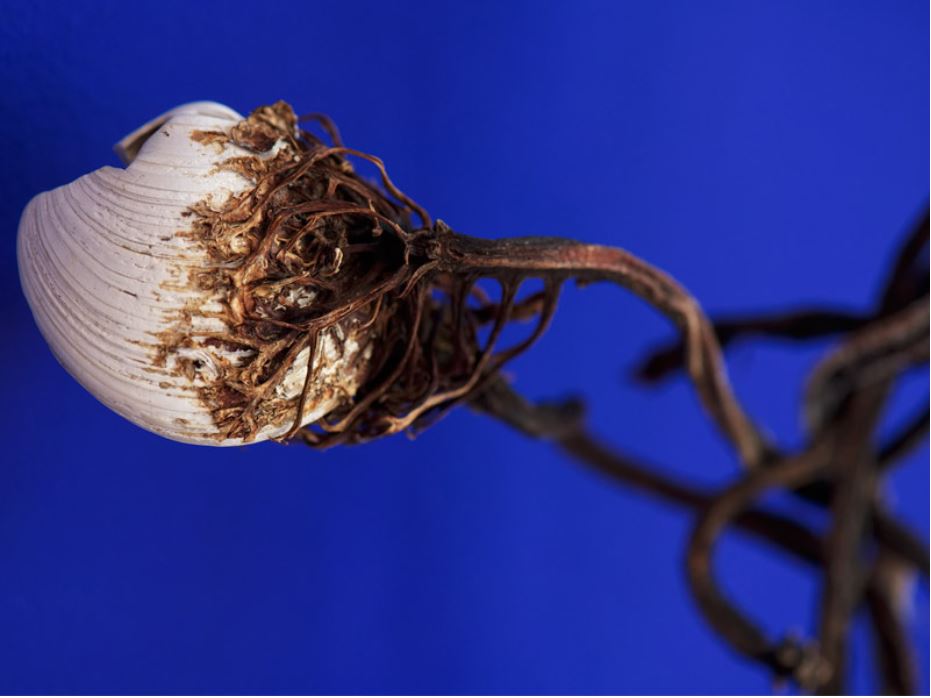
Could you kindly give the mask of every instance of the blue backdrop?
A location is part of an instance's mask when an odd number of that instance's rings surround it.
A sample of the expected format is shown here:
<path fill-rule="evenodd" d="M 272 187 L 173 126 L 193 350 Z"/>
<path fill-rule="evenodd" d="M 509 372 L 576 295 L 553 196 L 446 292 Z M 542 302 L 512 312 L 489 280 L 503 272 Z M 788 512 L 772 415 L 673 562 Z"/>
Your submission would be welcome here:
<path fill-rule="evenodd" d="M 555 452 L 476 415 L 459 410 L 413 442 L 401 437 L 325 453 L 267 444 L 235 450 L 183 446 L 150 435 L 105 410 L 56 364 L 32 321 L 18 285 L 14 241 L 19 214 L 30 197 L 114 160 L 110 144 L 143 121 L 180 102 L 212 98 L 244 111 L 279 98 L 333 116 L 351 145 L 384 157 L 398 185 L 455 228 L 476 235 L 560 234 L 628 248 L 678 276 L 713 313 L 828 303 L 859 310 L 871 303 L 897 242 L 923 205 L 928 193 L 928 7 L 926 2 L 402 2 L 79 3 L 4 0 L 0 8 L 0 231 L 0 301 L 3 319 L 0 484 L 0 692 L 769 692 L 769 677 L 732 654 L 696 615 L 680 566 L 690 516 L 618 490 Z M 519 388 L 538 398 L 579 391 L 589 396 L 595 426 L 615 443 L 701 482 L 723 484 L 737 467 L 681 378 L 648 391 L 631 384 L 627 372 L 646 348 L 671 335 L 665 322 L 617 289 L 596 287 L 566 293 L 553 328 L 536 349 L 513 366 Z M 729 591 L 773 632 L 810 627 L 819 585 L 808 569 L 732 537 L 720 552 Z M 827 343 L 804 346 L 775 343 L 738 346 L 728 355 L 733 381 L 749 409 L 787 445 L 800 442 L 800 381 Z M 894 477 L 893 495 L 902 516 L 929 535 L 927 447 Z M 918 585 L 910 632 L 918 644 L 923 690 L 928 689 L 928 587 Z M 859 691 L 870 687 L 870 637 L 859 629 L 853 671 Z M 897 394 L 896 415 L 927 398 L 925 375 Z"/>

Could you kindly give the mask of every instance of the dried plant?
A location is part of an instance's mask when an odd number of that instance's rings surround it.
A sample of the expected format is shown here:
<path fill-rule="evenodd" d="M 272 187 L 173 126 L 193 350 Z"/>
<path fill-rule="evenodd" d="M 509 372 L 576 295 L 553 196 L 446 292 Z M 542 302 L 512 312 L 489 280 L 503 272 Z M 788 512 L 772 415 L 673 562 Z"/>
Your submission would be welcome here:
<path fill-rule="evenodd" d="M 902 578 L 929 575 L 927 546 L 893 516 L 881 486 L 890 468 L 923 440 L 928 428 L 927 407 L 886 444 L 875 445 L 875 430 L 894 383 L 907 371 L 928 361 L 929 318 L 926 215 L 906 240 L 873 312 L 860 315 L 817 309 L 709 322 L 696 300 L 672 278 L 626 251 L 559 238 L 478 239 L 454 232 L 393 186 L 380 160 L 344 146 L 332 122 L 316 115 L 331 142 L 302 129 L 291 107 L 281 102 L 258 110 L 229 129 L 196 131 L 192 137 L 203 146 L 241 154 L 217 165 L 252 184 L 235 192 L 220 206 L 210 197 L 187 209 L 189 258 L 208 260 L 189 277 L 172 281 L 193 298 L 210 298 L 209 314 L 201 303 L 184 308 L 159 335 L 154 361 L 163 368 L 177 356 L 176 371 L 195 388 L 202 407 L 212 421 L 206 437 L 226 443 L 254 442 L 271 424 L 280 439 L 299 439 L 316 448 L 361 443 L 392 434 L 423 429 L 456 405 L 467 404 L 534 437 L 550 439 L 568 454 L 610 476 L 617 484 L 682 505 L 697 514 L 686 557 L 689 582 L 699 608 L 716 632 L 737 651 L 807 691 L 843 693 L 852 615 L 867 607 L 875 632 L 882 691 L 914 693 L 915 680 L 900 594 Z M 500 370 L 537 340 L 552 320 L 561 288 L 571 279 L 580 285 L 611 281 L 644 300 L 676 325 L 681 341 L 654 353 L 639 369 L 640 377 L 651 382 L 680 369 L 688 374 L 705 411 L 744 465 L 732 484 L 718 493 L 693 487 L 606 448 L 586 430 L 580 403 L 531 404 L 509 387 Z M 714 569 L 714 547 L 730 528 L 738 528 L 805 561 L 824 578 L 816 640 L 769 637 L 722 593 Z M 772 336 L 800 340 L 831 335 L 839 343 L 811 372 L 802 409 L 808 424 L 807 444 L 792 453 L 766 439 L 736 398 L 728 382 L 720 346 L 745 336 Z M 758 508 L 757 501 L 778 489 L 824 508 L 832 521 L 824 537 L 790 516 Z M 335 352 L 349 381 L 315 379 L 324 342 Z M 534 322 L 525 338 L 506 345 L 505 330 L 515 320 Z M 380 174 L 382 187 L 360 176 L 349 158 L 371 162 Z M 305 427 L 307 402 L 337 407 Z M 293 391 L 281 389 L 304 355 L 303 386 Z M 197 350 L 223 349 L 208 375 Z M 23 260 L 30 262 L 33 242 L 28 225 Z M 532 280 L 540 290 L 521 293 Z"/>
<path fill-rule="evenodd" d="M 927 255 L 928 217 L 926 213 L 903 244 L 873 312 L 860 316 L 820 309 L 721 320 L 713 324 L 722 344 L 746 337 L 775 337 L 799 340 L 835 336 L 838 344 L 811 370 L 803 410 L 810 427 L 806 445 L 792 453 L 770 447 L 764 460 L 738 474 L 733 484 L 715 493 L 676 480 L 651 467 L 607 448 L 584 428 L 580 406 L 572 403 L 532 405 L 499 379 L 473 401 L 473 405 L 529 435 L 553 440 L 567 454 L 607 475 L 619 484 L 697 512 L 687 552 L 686 565 L 691 590 L 703 615 L 719 635 L 739 653 L 769 669 L 777 679 L 792 679 L 802 690 L 827 694 L 844 693 L 852 618 L 859 608 L 867 609 L 875 638 L 878 691 L 889 694 L 914 694 L 917 689 L 913 654 L 906 627 L 908 579 L 919 575 L 927 584 L 929 565 L 927 545 L 892 514 L 882 486 L 891 469 L 926 440 L 929 418 L 927 406 L 903 425 L 887 442 L 876 445 L 876 427 L 895 381 L 907 371 L 927 364 L 929 348 L 929 316 Z M 823 581 L 816 639 L 806 642 L 790 636 L 771 638 L 726 597 L 715 574 L 713 551 L 728 529 L 738 529 L 809 564 Z M 786 492 L 823 508 L 831 518 L 826 537 L 789 516 L 757 507 L 757 502 L 775 491 Z M 689 347 L 681 343 L 654 351 L 638 369 L 638 377 L 652 383 L 679 369 L 687 359 Z"/>
<path fill-rule="evenodd" d="M 314 378 L 309 368 L 288 439 L 296 436 L 316 448 L 368 441 L 405 430 L 418 431 L 463 402 L 532 436 L 554 440 L 566 453 L 611 476 L 616 482 L 693 509 L 698 514 L 687 552 L 688 579 L 699 608 L 715 631 L 737 651 L 810 692 L 843 693 L 851 618 L 861 605 L 870 610 L 883 692 L 914 693 L 915 677 L 900 596 L 901 579 L 916 573 L 928 579 L 927 546 L 890 513 L 881 484 L 889 469 L 923 439 L 928 426 L 927 408 L 886 445 L 874 446 L 876 426 L 893 385 L 903 373 L 928 361 L 928 271 L 922 260 L 928 236 L 928 216 L 917 225 L 903 247 L 873 312 L 860 316 L 819 309 L 709 322 L 696 301 L 672 278 L 623 250 L 555 238 L 479 239 L 455 233 L 394 187 L 379 159 L 345 147 L 334 125 L 317 115 L 333 142 L 329 145 L 304 129 L 294 138 L 296 118 L 286 104 L 259 109 L 230 134 L 204 134 L 202 138 L 230 138 L 236 146 L 260 153 L 283 136 L 289 140 L 288 156 L 274 159 L 241 158 L 226 164 L 258 177 L 258 187 L 221 210 L 198 209 L 195 231 L 217 261 L 231 270 L 226 281 L 231 302 L 243 315 L 230 322 L 237 332 L 223 340 L 259 350 L 257 359 L 209 399 L 231 435 L 249 435 L 263 394 L 299 350 L 314 346 L 320 333 L 347 319 L 376 336 L 368 378 L 350 403 L 303 429 L 301 407 Z M 746 467 L 731 486 L 713 493 L 680 483 L 607 448 L 585 430 L 579 403 L 531 405 L 502 379 L 501 369 L 538 339 L 553 317 L 560 289 L 569 279 L 581 284 L 605 281 L 623 286 L 669 318 L 679 330 L 682 342 L 654 353 L 638 371 L 649 382 L 685 369 L 707 412 Z M 712 557 L 719 539 L 735 526 L 806 561 L 823 576 L 818 639 L 769 638 L 721 592 Z M 800 340 L 831 335 L 839 338 L 838 346 L 813 368 L 802 408 L 809 426 L 807 445 L 791 453 L 765 440 L 729 387 L 720 345 L 754 334 Z M 823 507 L 832 519 L 826 538 L 786 515 L 756 508 L 756 502 L 778 489 Z M 535 328 L 524 340 L 502 349 L 498 346 L 506 324 L 535 318 Z M 385 189 L 370 184 L 353 170 L 349 155 L 374 163 Z M 288 303 L 283 289 L 313 286 L 314 304 Z M 530 279 L 542 280 L 542 290 L 520 299 L 519 288 Z M 479 282 L 496 281 L 501 293 L 494 300 Z"/>

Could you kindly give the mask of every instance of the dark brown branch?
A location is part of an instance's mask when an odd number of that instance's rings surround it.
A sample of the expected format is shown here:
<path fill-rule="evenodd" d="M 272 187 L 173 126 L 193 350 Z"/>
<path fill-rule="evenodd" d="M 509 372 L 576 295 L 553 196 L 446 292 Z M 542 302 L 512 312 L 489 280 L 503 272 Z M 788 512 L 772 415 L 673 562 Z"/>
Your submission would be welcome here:
<path fill-rule="evenodd" d="M 831 422 L 837 412 L 854 392 L 893 380 L 907 368 L 928 361 L 929 308 L 928 297 L 924 296 L 898 312 L 877 320 L 855 333 L 818 365 L 813 371 L 806 390 L 804 412 L 807 421 L 814 431 Z"/>
<path fill-rule="evenodd" d="M 808 690 L 814 690 L 824 682 L 828 668 L 811 648 L 802 649 L 792 642 L 772 642 L 728 600 L 720 590 L 713 571 L 713 553 L 719 538 L 743 511 L 770 489 L 793 489 L 813 480 L 822 473 L 831 454 L 825 443 L 821 443 L 805 453 L 785 459 L 768 467 L 748 474 L 714 499 L 700 517 L 688 545 L 687 564 L 688 578 L 699 607 L 712 627 L 739 652 L 766 664 L 779 676 L 792 677 Z"/>
<path fill-rule="evenodd" d="M 711 493 L 662 474 L 656 467 L 644 465 L 600 444 L 584 430 L 582 405 L 577 401 L 535 404 L 529 402 L 499 378 L 472 400 L 473 407 L 532 437 L 552 440 L 567 454 L 620 484 L 661 500 L 698 511 L 711 505 L 715 498 Z M 736 513 L 730 525 L 770 545 L 774 545 L 800 560 L 818 566 L 824 564 L 823 547 L 817 535 L 790 519 L 763 510 L 749 509 Z M 791 640 L 771 644 L 760 639 L 762 634 L 756 635 L 757 642 L 748 641 L 754 636 L 753 630 L 740 634 L 736 648 L 780 673 L 792 674 L 812 690 L 829 675 L 827 666 L 811 648 L 806 649 Z M 920 570 L 927 559 L 925 546 L 883 513 L 874 520 L 878 536 L 890 550 L 908 560 Z M 712 600 L 710 613 L 720 618 L 722 624 L 731 624 L 735 614 L 741 617 L 738 627 L 752 627 L 752 623 L 733 607 L 721 606 Z M 719 591 L 711 595 L 723 601 Z"/>
<path fill-rule="evenodd" d="M 703 499 L 709 513 L 700 520 L 689 549 L 688 570 L 697 601 L 713 627 L 739 651 L 768 665 L 777 675 L 792 676 L 805 689 L 832 692 L 842 690 L 850 619 L 868 583 L 862 571 L 861 548 L 869 523 L 876 471 L 869 440 L 891 381 L 909 365 L 927 358 L 928 309 L 926 297 L 903 311 L 865 324 L 862 318 L 848 326 L 860 329 L 816 371 L 808 397 L 819 435 L 809 454 L 821 453 L 821 464 L 778 458 L 759 438 L 756 465 L 769 455 L 773 473 L 757 478 L 756 472 L 717 499 L 693 490 L 684 490 L 612 453 L 578 429 L 565 431 L 555 440 L 570 454 L 629 485 L 693 507 Z M 827 475 L 832 482 L 819 500 L 831 502 L 834 513 L 828 557 L 810 556 L 826 565 L 826 579 L 820 633 L 822 652 L 800 646 L 793 641 L 772 642 L 720 592 L 711 567 L 714 542 L 729 525 L 746 525 L 749 505 L 767 489 L 775 487 L 793 490 L 822 482 Z M 624 252 L 558 240 L 527 239 L 487 242 L 451 235 L 437 259 L 451 267 L 479 275 L 537 273 L 570 275 L 582 281 L 609 280 L 622 284 L 669 316 L 683 331 L 689 354 L 689 372 L 707 409 L 744 455 L 758 433 L 745 417 L 726 383 L 715 383 L 714 376 L 723 377 L 717 345 L 699 308 L 670 279 Z M 883 548 L 894 549 L 918 566 L 927 558 L 897 526 L 878 524 L 876 536 Z M 834 424 L 836 416 L 849 409 L 854 416 Z M 766 522 L 764 538 L 773 542 L 771 521 Z"/>
<path fill-rule="evenodd" d="M 757 337 L 802 341 L 854 331 L 869 321 L 870 317 L 862 314 L 824 309 L 805 309 L 783 313 L 717 318 L 712 320 L 713 329 L 723 350 L 739 339 Z M 658 382 L 672 373 L 681 369 L 685 358 L 684 347 L 680 340 L 654 350 L 633 371 L 636 378 L 647 383 Z"/>
<path fill-rule="evenodd" d="M 870 438 L 881 411 L 889 386 L 879 385 L 857 395 L 851 401 L 841 422 L 831 429 L 833 433 L 822 438 L 832 446 L 830 473 L 835 486 L 831 504 L 833 517 L 827 543 L 825 582 L 822 599 L 819 637 L 821 654 L 829 671 L 829 677 L 819 688 L 820 694 L 844 694 L 848 635 L 851 620 L 866 584 L 861 557 L 861 544 L 868 525 L 877 475 L 870 442 Z"/>
<path fill-rule="evenodd" d="M 504 275 L 570 277 L 583 282 L 610 281 L 628 289 L 671 319 L 683 332 L 688 349 L 688 370 L 705 408 L 725 435 L 731 440 L 744 463 L 752 467 L 764 461 L 770 450 L 759 431 L 740 405 L 729 384 L 718 344 L 708 321 L 698 304 L 683 288 L 667 275 L 624 250 L 580 243 L 556 238 L 520 238 L 500 240 L 484 240 L 451 233 L 437 239 L 439 250 L 433 254 L 443 269 L 451 273 L 468 273 L 496 277 Z"/>
<path fill-rule="evenodd" d="M 880 690 L 887 695 L 913 695 L 918 692 L 915 665 L 907 632 L 902 619 L 902 592 L 903 576 L 909 573 L 898 564 L 894 557 L 881 554 L 874 565 L 866 595 L 866 602 L 872 623 L 876 656 L 881 681 Z"/>
<path fill-rule="evenodd" d="M 905 564 L 909 566 L 926 579 L 929 577 L 929 555 L 927 542 L 924 541 L 903 524 L 898 521 L 888 513 L 874 506 L 871 517 L 875 536 L 878 542 L 886 551 L 895 555 Z"/>
<path fill-rule="evenodd" d="M 833 694 L 843 693 L 847 660 L 847 640 L 853 614 L 866 590 L 866 575 L 861 556 L 872 513 L 878 513 L 876 505 L 879 470 L 871 440 L 885 402 L 898 375 L 916 361 L 927 360 L 929 316 L 927 295 L 898 311 L 895 304 L 902 301 L 902 275 L 916 253 L 915 245 L 906 243 L 896 266 L 896 272 L 888 282 L 875 320 L 852 335 L 815 368 L 809 381 L 805 402 L 805 414 L 817 437 L 834 443 L 834 456 L 829 477 L 833 488 L 829 495 L 833 516 L 829 535 L 819 633 L 821 653 L 830 674 L 818 692 Z M 877 538 L 885 548 L 902 542 L 901 530 L 877 516 L 874 525 Z"/>
<path fill-rule="evenodd" d="M 929 235 L 929 212 L 927 207 L 923 214 L 916 222 L 901 246 L 886 280 L 878 306 L 878 315 L 883 315 L 903 308 L 919 297 L 928 293 L 928 269 L 920 270 L 915 269 L 922 259 L 921 253 L 928 243 Z"/>
<path fill-rule="evenodd" d="M 878 494 L 874 494 L 872 521 L 875 534 L 881 545 L 866 592 L 866 602 L 874 632 L 878 668 L 881 679 L 880 688 L 884 693 L 906 695 L 915 693 L 916 680 L 914 662 L 902 619 L 903 607 L 899 598 L 903 570 L 896 555 L 912 562 L 927 579 L 928 575 L 928 546 L 886 513 L 881 504 Z M 877 319 L 896 313 L 928 294 L 928 270 L 920 269 L 921 251 L 927 244 L 929 228 L 927 209 L 901 247 L 887 279 L 876 312 Z M 886 470 L 921 441 L 928 430 L 928 408 L 909 423 L 881 448 L 875 464 L 878 470 Z"/>
<path fill-rule="evenodd" d="M 603 445 L 586 430 L 582 421 L 582 406 L 576 401 L 536 404 L 528 401 L 499 377 L 490 383 L 486 389 L 474 396 L 470 403 L 473 408 L 494 418 L 531 437 L 550 440 L 570 456 L 605 476 L 638 492 L 699 512 L 715 498 L 712 492 L 661 473 L 660 469 L 646 465 Z M 781 515 L 758 509 L 749 509 L 738 514 L 733 525 L 744 532 L 775 546 L 809 564 L 819 564 L 822 559 L 822 545 L 818 536 L 809 529 Z"/>
<path fill-rule="evenodd" d="M 927 272 L 916 273 L 914 268 L 928 239 L 928 214 L 926 210 L 903 243 L 885 283 L 876 314 L 850 312 L 816 308 L 776 313 L 764 313 L 757 315 L 713 318 L 712 324 L 722 350 L 741 338 L 766 337 L 777 339 L 806 340 L 853 332 L 878 317 L 902 308 L 927 293 Z M 685 356 L 682 341 L 676 341 L 652 351 L 633 371 L 635 377 L 647 383 L 656 382 L 682 368 Z"/>
<path fill-rule="evenodd" d="M 879 467 L 886 471 L 916 448 L 923 442 L 927 440 L 929 425 L 929 410 L 926 406 L 921 412 L 894 434 L 880 450 L 878 457 Z"/>
<path fill-rule="evenodd" d="M 862 571 L 861 546 L 870 524 L 877 469 L 869 440 L 890 383 L 906 367 L 927 357 L 927 304 L 925 298 L 906 310 L 878 321 L 860 317 L 843 319 L 844 330 L 860 329 L 820 366 L 827 380 L 811 389 L 810 396 L 822 396 L 828 382 L 843 386 L 831 394 L 822 426 L 831 436 L 822 432 L 811 452 L 826 448 L 835 455 L 818 468 L 809 463 L 796 477 L 792 475 L 791 459 L 781 461 L 774 456 L 769 465 L 783 474 L 754 493 L 753 475 L 717 500 L 695 489 L 684 489 L 606 449 L 581 430 L 551 421 L 546 427 L 532 420 L 517 427 L 537 436 L 559 434 L 555 440 L 569 454 L 629 486 L 690 507 L 707 506 L 711 514 L 698 525 L 689 554 L 689 571 L 698 603 L 716 630 L 741 652 L 768 665 L 776 674 L 792 676 L 806 689 L 835 692 L 842 689 L 850 618 L 868 589 L 877 605 L 881 596 Z M 820 634 L 823 653 L 803 648 L 793 641 L 772 642 L 718 590 L 711 566 L 714 539 L 730 525 L 746 527 L 750 503 L 770 486 L 798 490 L 835 510 L 827 558 L 818 550 L 806 558 L 826 566 L 826 581 Z M 872 529 L 882 549 L 891 551 L 927 575 L 927 546 L 889 517 L 877 517 Z M 882 451 L 887 459 L 916 439 L 920 426 L 912 423 Z M 860 404 L 854 415 L 834 424 L 835 414 L 844 414 L 850 404 Z M 774 543 L 772 521 L 766 521 L 762 538 Z M 527 413 L 512 404 L 506 413 L 512 415 Z M 887 676 L 886 683 L 901 683 L 901 676 Z M 788 547 L 793 550 L 797 532 L 790 533 Z M 736 495 L 742 491 L 748 497 L 743 501 Z"/>

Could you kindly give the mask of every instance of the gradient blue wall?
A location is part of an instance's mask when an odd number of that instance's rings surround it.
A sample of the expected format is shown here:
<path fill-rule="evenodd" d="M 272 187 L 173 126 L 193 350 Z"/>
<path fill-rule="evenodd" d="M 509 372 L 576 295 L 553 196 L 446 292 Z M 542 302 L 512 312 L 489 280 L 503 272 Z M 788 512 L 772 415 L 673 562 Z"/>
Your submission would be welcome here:
<path fill-rule="evenodd" d="M 111 415 L 58 367 L 34 326 L 18 286 L 14 242 L 19 213 L 31 196 L 115 160 L 110 145 L 131 128 L 179 102 L 213 98 L 242 110 L 280 98 L 334 116 L 349 143 L 385 158 L 397 183 L 455 228 L 477 235 L 559 234 L 627 247 L 678 276 L 713 313 L 825 303 L 866 308 L 900 237 L 928 196 L 928 5 L 923 2 L 398 2 L 79 3 L 5 0 L 0 5 L 0 316 L 4 320 L 0 348 L 0 692 L 497 692 L 769 692 L 769 677 L 732 655 L 700 620 L 686 590 L 680 564 L 690 516 L 622 492 L 553 452 L 462 410 L 413 442 L 403 438 L 323 454 L 270 444 L 235 450 L 197 448 L 163 441 Z M 618 290 L 598 287 L 567 292 L 554 327 L 534 352 L 513 366 L 519 388 L 541 398 L 579 390 L 590 397 L 594 424 L 614 442 L 700 482 L 725 483 L 737 468 L 681 378 L 650 392 L 632 385 L 625 373 L 648 346 L 671 335 L 666 323 Z M 721 563 L 730 591 L 774 631 L 809 628 L 819 585 L 809 570 L 734 538 L 723 545 Z M 787 444 L 798 444 L 801 380 L 826 343 L 803 347 L 774 343 L 739 347 L 730 354 L 732 378 L 750 410 Z M 929 535 L 927 447 L 894 480 L 894 497 L 904 517 Z M 912 633 L 919 647 L 923 690 L 928 690 L 928 590 L 917 588 Z M 859 631 L 853 672 L 858 690 L 869 688 L 870 636 Z M 899 392 L 896 414 L 927 398 L 926 374 Z"/>

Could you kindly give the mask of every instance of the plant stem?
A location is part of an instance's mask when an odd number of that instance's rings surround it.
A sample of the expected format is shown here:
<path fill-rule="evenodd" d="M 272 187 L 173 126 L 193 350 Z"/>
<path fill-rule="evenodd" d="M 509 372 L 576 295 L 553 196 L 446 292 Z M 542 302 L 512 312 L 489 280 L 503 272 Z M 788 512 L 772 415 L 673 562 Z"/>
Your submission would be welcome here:
<path fill-rule="evenodd" d="M 609 281 L 628 289 L 672 320 L 684 334 L 688 357 L 688 370 L 704 406 L 724 435 L 733 443 L 743 462 L 751 469 L 761 464 L 770 452 L 768 445 L 732 391 L 713 329 L 700 307 L 691 295 L 668 275 L 624 250 L 558 238 L 522 238 L 491 240 L 468 237 L 450 231 L 435 238 L 438 248 L 430 252 L 442 270 L 454 274 L 472 274 L 497 278 L 542 276 L 552 279 L 575 279 L 581 282 Z"/>

